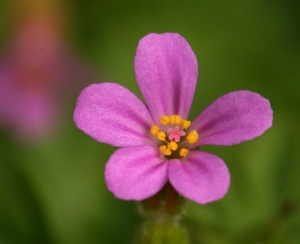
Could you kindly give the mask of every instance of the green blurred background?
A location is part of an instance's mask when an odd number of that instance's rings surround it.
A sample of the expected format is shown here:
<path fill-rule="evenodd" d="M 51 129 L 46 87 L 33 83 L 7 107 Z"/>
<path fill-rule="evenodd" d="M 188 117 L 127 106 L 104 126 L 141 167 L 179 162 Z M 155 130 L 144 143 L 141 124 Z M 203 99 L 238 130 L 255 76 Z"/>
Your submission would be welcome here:
<path fill-rule="evenodd" d="M 180 1 L 162 0 L 158 1 L 118 0 L 105 1 L 85 0 L 65 1 L 61 13 L 68 25 L 63 34 L 66 45 L 99 75 L 98 80 L 85 80 L 83 87 L 95 82 L 110 81 L 117 82 L 125 86 L 141 97 L 134 77 L 133 62 L 138 41 L 149 32 L 177 32 L 186 38 L 197 56 L 199 67 L 199 79 L 190 118 L 191 119 L 218 97 L 233 90 L 250 90 L 259 93 L 270 100 L 274 113 L 273 127 L 259 138 L 232 147 L 218 147 L 206 146 L 200 149 L 216 154 L 226 162 L 231 173 L 231 186 L 227 195 L 219 201 L 204 205 L 200 205 L 187 201 L 184 222 L 188 227 L 194 243 L 254 243 L 300 243 L 300 129 L 300 3 L 294 0 L 276 0 Z M 56 243 L 60 244 L 87 243 L 130 243 L 142 220 L 138 212 L 136 203 L 118 200 L 107 190 L 103 175 L 105 164 L 115 148 L 97 142 L 74 127 L 72 115 L 80 88 L 65 97 L 61 106 L 61 125 L 52 133 L 38 142 L 20 140 L 6 127 L 0 128 L 0 243 Z M 14 21 L 13 9 L 8 0 L 0 2 L 0 43 L 3 50 L 9 38 Z"/>

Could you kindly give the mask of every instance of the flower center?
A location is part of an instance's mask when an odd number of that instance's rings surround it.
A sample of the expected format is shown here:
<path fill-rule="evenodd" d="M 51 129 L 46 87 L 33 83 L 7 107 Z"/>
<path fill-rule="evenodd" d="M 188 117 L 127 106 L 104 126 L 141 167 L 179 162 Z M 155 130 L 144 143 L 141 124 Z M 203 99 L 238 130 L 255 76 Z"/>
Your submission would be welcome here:
<path fill-rule="evenodd" d="M 171 116 L 163 115 L 160 120 L 160 126 L 156 125 L 156 124 L 152 126 L 150 131 L 153 136 L 158 140 L 159 148 L 160 152 L 167 158 L 174 158 L 185 157 L 189 152 L 190 144 L 194 144 L 198 139 L 198 135 L 197 131 L 193 130 L 189 132 L 187 136 L 185 131 L 191 125 L 191 121 L 186 120 L 182 119 L 179 115 L 169 115 Z"/>

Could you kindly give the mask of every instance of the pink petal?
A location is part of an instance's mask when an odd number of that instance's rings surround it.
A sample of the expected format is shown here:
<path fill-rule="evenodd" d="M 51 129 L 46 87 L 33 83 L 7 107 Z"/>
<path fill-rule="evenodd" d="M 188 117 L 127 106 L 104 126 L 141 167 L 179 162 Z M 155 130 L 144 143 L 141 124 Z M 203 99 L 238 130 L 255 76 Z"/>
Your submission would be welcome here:
<path fill-rule="evenodd" d="M 199 135 L 199 139 L 197 143 L 194 144 L 194 147 L 205 144 L 222 145 L 230 145 L 239 143 L 243 141 L 249 140 L 261 135 L 266 130 L 272 126 L 273 113 L 268 100 L 262 97 L 257 93 L 246 91 L 235 91 L 222 96 L 216 100 L 201 113 L 192 123 L 191 129 L 197 130 Z"/>
<path fill-rule="evenodd" d="M 122 147 L 149 144 L 153 142 L 149 139 L 150 129 L 153 123 L 150 113 L 146 107 L 135 95 L 125 88 L 117 84 L 111 83 L 102 83 L 100 84 L 94 84 L 89 86 L 82 91 L 78 98 L 74 114 L 74 121 L 77 127 L 93 138 L 100 142 Z"/>
<path fill-rule="evenodd" d="M 230 175 L 227 167 L 220 157 L 201 151 L 192 150 L 184 160 L 172 159 L 169 163 L 169 180 L 174 188 L 182 195 L 200 204 L 205 204 L 209 202 L 217 200 L 223 197 L 228 190 L 230 182 Z"/>
<path fill-rule="evenodd" d="M 110 158 L 106 165 L 105 174 L 105 179 L 109 190 L 117 197 L 126 200 L 137 200 L 137 201 L 145 199 L 155 194 L 164 186 L 167 181 L 167 173 L 168 163 L 163 160 L 156 146 L 136 146 L 134 147 L 130 147 L 118 149 Z"/>
<path fill-rule="evenodd" d="M 172 133 L 169 137 L 170 140 L 173 140 L 176 136 L 173 134 Z"/>
<path fill-rule="evenodd" d="M 158 34 L 152 33 L 141 39 L 137 48 L 134 64 L 136 78 L 137 82 L 154 119 L 158 124 L 160 116 L 165 115 L 178 114 L 184 118 L 188 117 L 189 112 L 193 98 L 198 74 L 198 65 L 195 55 L 186 40 L 180 35 L 173 33 Z"/>

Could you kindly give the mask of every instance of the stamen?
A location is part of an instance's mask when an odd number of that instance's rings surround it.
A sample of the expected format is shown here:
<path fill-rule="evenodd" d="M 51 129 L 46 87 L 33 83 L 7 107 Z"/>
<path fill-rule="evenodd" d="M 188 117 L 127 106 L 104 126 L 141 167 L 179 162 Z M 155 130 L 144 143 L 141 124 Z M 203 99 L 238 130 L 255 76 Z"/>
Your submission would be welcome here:
<path fill-rule="evenodd" d="M 169 143 L 168 144 L 168 148 L 174 151 L 177 150 L 178 144 L 176 142 L 172 141 Z"/>
<path fill-rule="evenodd" d="M 175 129 L 170 128 L 166 131 L 169 133 L 170 133 L 169 138 L 171 140 L 176 140 L 174 141 L 178 142 L 180 141 L 180 137 L 185 135 L 186 133 L 184 131 L 180 131 L 179 126 L 176 126 Z"/>
<path fill-rule="evenodd" d="M 181 124 L 183 129 L 187 129 L 191 124 L 191 121 L 186 120 L 182 120 Z"/>
<path fill-rule="evenodd" d="M 165 125 L 169 123 L 170 121 L 169 117 L 165 115 L 161 117 L 160 122 L 161 124 Z"/>
<path fill-rule="evenodd" d="M 161 153 L 168 158 L 173 155 L 172 159 L 173 158 L 185 157 L 189 152 L 188 148 L 190 147 L 190 144 L 196 143 L 198 139 L 198 134 L 196 130 L 191 130 L 187 136 L 185 130 L 191 126 L 191 121 L 183 119 L 178 115 L 174 114 L 169 116 L 163 115 L 160 119 L 160 126 L 156 124 L 152 125 L 150 129 L 151 134 L 156 137 L 159 141 L 158 146 Z M 180 138 L 184 135 L 186 139 Z"/>
<path fill-rule="evenodd" d="M 193 143 L 197 142 L 198 138 L 198 134 L 196 130 L 192 130 L 188 135 L 186 138 L 187 140 L 190 144 L 195 144 Z"/>
<path fill-rule="evenodd" d="M 154 125 L 152 126 L 150 131 L 153 136 L 157 136 L 159 132 L 159 127 L 156 125 Z"/>
<path fill-rule="evenodd" d="M 159 140 L 164 141 L 166 138 L 166 134 L 163 132 L 158 132 L 158 135 L 157 136 Z"/>
<path fill-rule="evenodd" d="M 184 157 L 189 153 L 189 150 L 185 148 L 182 148 L 179 152 L 179 156 Z"/>
<path fill-rule="evenodd" d="M 159 147 L 160 151 L 163 155 L 167 156 L 171 155 L 171 150 L 169 148 L 168 149 L 166 145 L 163 145 Z"/>
<path fill-rule="evenodd" d="M 170 118 L 170 124 L 175 125 L 173 124 L 177 125 L 180 125 L 182 120 L 180 116 L 178 115 L 172 115 L 168 118 Z"/>

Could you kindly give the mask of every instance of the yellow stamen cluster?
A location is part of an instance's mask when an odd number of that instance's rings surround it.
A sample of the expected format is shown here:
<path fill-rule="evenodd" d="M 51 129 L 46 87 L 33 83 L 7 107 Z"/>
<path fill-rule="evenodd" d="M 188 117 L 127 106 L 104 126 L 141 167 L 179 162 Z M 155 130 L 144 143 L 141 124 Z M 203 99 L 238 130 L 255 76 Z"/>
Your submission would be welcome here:
<path fill-rule="evenodd" d="M 169 148 L 165 145 L 163 145 L 159 147 L 160 151 L 164 156 L 168 156 L 171 155 L 171 151 L 170 148 Z"/>
<path fill-rule="evenodd" d="M 180 149 L 179 154 L 179 156 L 184 157 L 188 154 L 189 150 L 185 148 L 181 148 L 183 149 Z"/>
<path fill-rule="evenodd" d="M 198 138 L 198 134 L 196 130 L 192 130 L 188 135 L 186 138 L 187 140 L 190 144 L 195 144 L 193 143 L 197 142 Z"/>
<path fill-rule="evenodd" d="M 159 127 L 156 125 L 154 125 L 150 128 L 152 129 L 150 130 L 152 135 L 155 136 L 157 136 L 159 132 Z"/>
<path fill-rule="evenodd" d="M 162 154 L 166 156 L 167 156 L 171 155 L 172 151 L 176 151 L 178 147 L 178 144 L 176 142 L 172 141 L 168 143 L 166 147 L 166 145 L 159 146 L 161 147 L 159 148 Z"/>
<path fill-rule="evenodd" d="M 179 115 L 169 115 L 171 116 L 163 115 L 160 120 L 160 124 L 164 127 L 163 131 L 159 129 L 162 129 L 157 125 L 153 125 L 150 130 L 151 134 L 156 137 L 160 141 L 165 144 L 159 147 L 160 152 L 165 156 L 171 156 L 174 151 L 175 158 L 179 156 L 184 157 L 189 153 L 188 149 L 181 146 L 188 144 L 186 143 L 193 144 L 198 141 L 198 135 L 197 131 L 193 130 L 186 136 L 185 140 L 180 139 L 180 141 L 173 139 L 174 135 L 170 136 L 171 140 L 166 133 L 167 132 L 171 134 L 172 132 L 168 131 L 168 129 L 172 129 L 171 131 L 177 130 L 178 133 L 178 128 L 174 128 L 178 126 L 180 130 L 185 130 L 189 128 L 191 124 L 191 121 L 182 119 Z"/>
<path fill-rule="evenodd" d="M 161 124 L 165 125 L 169 123 L 170 122 L 170 118 L 167 116 L 165 115 L 161 117 L 160 122 Z"/>
<path fill-rule="evenodd" d="M 160 133 L 159 131 L 157 136 L 160 141 L 164 141 L 166 138 L 166 134 L 164 132 L 160 131 Z"/>
<path fill-rule="evenodd" d="M 187 129 L 191 124 L 191 121 L 183 120 L 182 120 L 181 124 L 183 129 Z"/>
<path fill-rule="evenodd" d="M 182 120 L 180 116 L 178 115 L 172 115 L 168 118 L 170 119 L 170 124 L 173 125 L 180 125 Z"/>
<path fill-rule="evenodd" d="M 178 146 L 178 144 L 174 141 L 172 141 L 168 143 L 168 148 L 169 148 L 174 151 L 177 150 Z"/>

